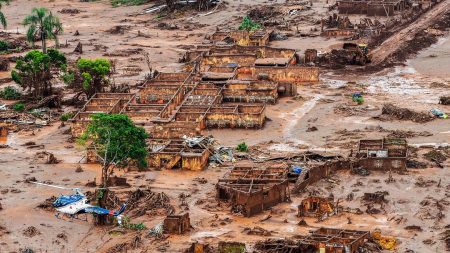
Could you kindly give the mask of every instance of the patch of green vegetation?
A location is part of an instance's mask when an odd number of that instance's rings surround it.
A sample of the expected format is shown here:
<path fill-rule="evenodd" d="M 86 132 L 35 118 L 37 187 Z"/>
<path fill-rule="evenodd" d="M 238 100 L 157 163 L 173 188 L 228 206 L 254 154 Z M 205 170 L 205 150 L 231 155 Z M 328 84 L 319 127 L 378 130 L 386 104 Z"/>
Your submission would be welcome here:
<path fill-rule="evenodd" d="M 142 223 L 131 223 L 131 219 L 128 217 L 126 216 L 122 218 L 122 223 L 121 227 L 132 230 L 136 230 L 140 231 L 141 230 L 145 230 L 146 228 L 146 226 Z"/>
<path fill-rule="evenodd" d="M 7 41 L 1 40 L 0 41 L 0 51 L 8 51 L 11 47 L 11 46 Z"/>
<path fill-rule="evenodd" d="M 21 93 L 15 88 L 12 86 L 8 86 L 1 91 L 0 92 L 0 97 L 7 100 L 15 100 L 20 98 L 21 97 Z"/>
<path fill-rule="evenodd" d="M 62 76 L 62 78 L 63 82 L 67 85 L 71 85 L 74 82 L 75 78 L 75 74 L 72 72 L 65 72 Z"/>
<path fill-rule="evenodd" d="M 74 113 L 70 112 L 66 113 L 65 113 L 60 116 L 60 120 L 65 122 L 74 117 Z"/>
<path fill-rule="evenodd" d="M 243 142 L 239 144 L 238 145 L 236 149 L 237 151 L 242 152 L 248 152 L 248 145 L 244 142 Z"/>
<path fill-rule="evenodd" d="M 116 7 L 124 5 L 129 6 L 136 5 L 140 5 L 145 4 L 149 2 L 149 0 L 111 0 L 111 3 L 113 7 Z"/>
<path fill-rule="evenodd" d="M 362 105 L 364 102 L 364 98 L 361 96 L 354 96 L 352 99 L 354 103 L 355 101 L 358 105 Z"/>
<path fill-rule="evenodd" d="M 253 31 L 258 30 L 262 28 L 261 24 L 258 23 L 253 21 L 247 16 L 245 16 L 239 26 L 239 30 Z"/>
<path fill-rule="evenodd" d="M 17 103 L 13 105 L 13 110 L 14 110 L 18 112 L 23 112 L 25 109 L 25 104 L 21 103 Z"/>

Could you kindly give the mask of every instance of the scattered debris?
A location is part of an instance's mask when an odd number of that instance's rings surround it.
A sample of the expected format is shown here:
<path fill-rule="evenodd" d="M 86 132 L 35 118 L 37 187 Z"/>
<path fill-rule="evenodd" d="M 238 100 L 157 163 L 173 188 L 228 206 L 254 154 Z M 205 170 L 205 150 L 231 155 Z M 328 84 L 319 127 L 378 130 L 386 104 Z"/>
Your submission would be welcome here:
<path fill-rule="evenodd" d="M 439 102 L 440 104 L 445 105 L 450 105 L 450 96 L 441 96 Z"/>
<path fill-rule="evenodd" d="M 76 173 L 80 173 L 84 171 L 82 167 L 79 165 L 78 165 L 75 171 Z"/>
<path fill-rule="evenodd" d="M 81 54 L 83 53 L 83 47 L 81 42 L 78 42 L 77 46 L 76 47 L 73 52 Z"/>
<path fill-rule="evenodd" d="M 417 123 L 425 123 L 433 120 L 435 118 L 434 117 L 427 113 L 421 112 L 416 112 L 406 108 L 401 108 L 391 104 L 385 104 L 382 109 L 382 112 L 381 116 L 383 116 L 387 117 L 391 119 L 404 120 L 410 120 Z"/>
<path fill-rule="evenodd" d="M 63 8 L 62 10 L 58 11 L 59 13 L 66 14 L 77 14 L 81 12 L 80 10 L 72 8 Z"/>
<path fill-rule="evenodd" d="M 271 236 L 272 234 L 273 233 L 265 229 L 258 226 L 257 226 L 253 228 L 245 228 L 242 232 L 248 235 L 252 235 L 267 236 Z"/>
<path fill-rule="evenodd" d="M 52 164 L 56 164 L 60 162 L 52 153 L 45 151 L 40 151 L 42 152 L 37 152 L 34 157 L 34 158 L 37 163 Z"/>
<path fill-rule="evenodd" d="M 36 236 L 36 235 L 40 235 L 42 233 L 33 226 L 30 226 L 23 231 L 23 235 L 27 237 L 31 237 L 29 238 Z"/>
<path fill-rule="evenodd" d="M 438 165 L 444 162 L 448 159 L 448 156 L 446 154 L 439 150 L 431 150 L 423 155 L 425 159 L 426 159 L 433 162 L 437 163 Z"/>

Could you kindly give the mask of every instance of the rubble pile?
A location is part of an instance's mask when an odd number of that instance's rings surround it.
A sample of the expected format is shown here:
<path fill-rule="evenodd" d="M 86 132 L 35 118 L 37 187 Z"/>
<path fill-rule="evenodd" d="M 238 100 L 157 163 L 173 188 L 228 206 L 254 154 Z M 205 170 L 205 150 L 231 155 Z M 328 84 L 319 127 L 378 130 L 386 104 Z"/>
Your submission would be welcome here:
<path fill-rule="evenodd" d="M 437 199 L 433 197 L 429 196 L 428 196 L 420 202 L 420 207 L 418 211 L 416 212 L 414 216 L 415 216 L 422 220 L 428 220 L 441 221 L 445 216 L 446 211 L 446 207 L 450 205 L 449 201 L 448 201 L 444 199 Z"/>
<path fill-rule="evenodd" d="M 394 131 L 389 131 L 389 134 L 386 136 L 389 138 L 411 138 L 419 136 L 425 137 L 434 135 L 428 131 L 416 132 L 409 130 L 392 130 Z"/>
<path fill-rule="evenodd" d="M 334 108 L 334 112 L 337 114 L 340 114 L 346 116 L 360 116 L 366 114 L 368 110 L 367 108 L 358 106 L 350 106 L 343 104 L 339 104 Z"/>
<path fill-rule="evenodd" d="M 81 12 L 79 9 L 71 8 L 64 8 L 60 11 L 59 12 L 59 13 L 66 14 L 77 14 Z"/>
<path fill-rule="evenodd" d="M 141 246 L 142 242 L 141 235 L 139 234 L 134 236 L 131 239 L 126 242 L 120 243 L 113 246 L 106 251 L 108 253 L 113 253 L 128 252 L 128 250 L 132 250 L 137 249 Z"/>
<path fill-rule="evenodd" d="M 170 202 L 170 198 L 163 192 L 158 193 L 154 192 L 149 189 L 138 189 L 134 191 L 130 191 L 122 193 L 116 193 L 110 192 L 108 195 L 109 200 L 107 205 L 113 208 L 119 208 L 122 202 L 121 199 L 126 199 L 128 204 L 125 213 L 128 216 L 133 218 L 142 216 L 146 214 L 155 215 L 169 215 L 173 214 L 175 210 Z"/>
<path fill-rule="evenodd" d="M 443 240 L 446 247 L 446 250 L 449 251 L 450 251 L 450 225 L 447 225 L 443 228 L 446 230 L 442 233 L 441 234 L 441 240 Z"/>
<path fill-rule="evenodd" d="M 37 163 L 52 164 L 56 164 L 60 162 L 52 153 L 46 151 L 36 152 L 34 159 Z"/>
<path fill-rule="evenodd" d="M 255 21 L 265 26 L 274 26 L 280 24 L 280 18 L 279 18 L 282 14 L 282 12 L 278 10 L 279 9 L 274 6 L 267 6 L 269 7 L 255 8 L 253 9 L 248 12 L 248 17 L 254 21 Z"/>
<path fill-rule="evenodd" d="M 54 196 L 51 197 L 45 200 L 36 207 L 42 209 L 43 209 L 47 211 L 54 211 L 54 208 L 53 206 L 54 200 L 55 202 L 57 198 Z"/>
<path fill-rule="evenodd" d="M 445 153 L 439 150 L 432 150 L 424 154 L 424 156 L 427 160 L 438 163 L 442 163 L 446 161 L 448 157 Z"/>
<path fill-rule="evenodd" d="M 441 96 L 440 99 L 439 103 L 443 105 L 450 105 L 450 96 Z"/>
<path fill-rule="evenodd" d="M 33 226 L 30 226 L 23 231 L 23 235 L 27 237 L 31 237 L 30 238 L 35 236 L 41 234 L 41 233 L 37 228 Z"/>
<path fill-rule="evenodd" d="M 257 226 L 253 228 L 245 228 L 242 232 L 247 234 L 248 235 L 253 235 L 266 236 L 270 236 L 272 235 L 271 231 L 269 231 L 261 227 Z"/>
<path fill-rule="evenodd" d="M 421 112 L 416 112 L 406 108 L 397 107 L 397 106 L 390 104 L 385 104 L 382 109 L 382 113 L 381 116 L 385 116 L 391 119 L 404 120 L 410 120 L 417 123 L 423 123 L 431 121 L 435 118 L 434 117 L 427 113 Z"/>

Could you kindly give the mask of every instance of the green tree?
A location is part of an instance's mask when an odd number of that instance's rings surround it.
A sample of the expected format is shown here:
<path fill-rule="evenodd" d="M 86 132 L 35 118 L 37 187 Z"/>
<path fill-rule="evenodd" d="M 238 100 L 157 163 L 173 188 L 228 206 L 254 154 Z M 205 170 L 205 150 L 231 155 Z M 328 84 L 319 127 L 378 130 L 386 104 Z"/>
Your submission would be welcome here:
<path fill-rule="evenodd" d="M 7 23 L 6 18 L 3 13 L 3 12 L 0 11 L 0 22 L 5 29 L 7 27 Z M 3 4 L 7 4 L 8 5 L 10 1 L 8 0 L 0 0 L 0 9 L 2 8 Z"/>
<path fill-rule="evenodd" d="M 91 121 L 86 130 L 79 139 L 78 142 L 83 145 L 87 144 L 94 149 L 96 154 L 102 163 L 102 175 L 101 186 L 107 187 L 108 178 L 112 173 L 115 167 L 122 168 L 130 164 L 130 162 L 136 163 L 139 168 L 143 168 L 147 167 L 147 148 L 146 139 L 148 136 L 143 128 L 135 126 L 128 116 L 121 114 L 94 114 Z"/>
<path fill-rule="evenodd" d="M 79 78 L 81 82 L 81 87 L 85 94 L 89 97 L 98 92 L 102 92 L 107 85 L 109 85 L 109 76 L 111 73 L 111 64 L 109 60 L 100 58 L 92 60 L 88 59 L 79 59 L 77 63 L 77 70 Z"/>
<path fill-rule="evenodd" d="M 13 80 L 32 95 L 36 97 L 44 97 L 52 94 L 52 85 L 51 80 L 56 76 L 60 75 L 66 68 L 66 58 L 62 53 L 55 49 L 49 49 L 47 55 L 39 51 L 35 50 L 28 52 L 23 58 L 16 61 L 15 69 L 12 70 L 11 75 Z"/>
<path fill-rule="evenodd" d="M 62 25 L 58 17 L 52 14 L 52 12 L 45 8 L 33 8 L 31 14 L 31 15 L 26 16 L 23 22 L 23 26 L 29 26 L 27 32 L 27 40 L 32 43 L 33 47 L 36 38 L 40 38 L 42 45 L 42 49 L 43 53 L 47 53 L 47 48 L 46 39 L 54 39 L 57 47 L 59 46 L 59 42 L 58 37 L 63 31 Z"/>

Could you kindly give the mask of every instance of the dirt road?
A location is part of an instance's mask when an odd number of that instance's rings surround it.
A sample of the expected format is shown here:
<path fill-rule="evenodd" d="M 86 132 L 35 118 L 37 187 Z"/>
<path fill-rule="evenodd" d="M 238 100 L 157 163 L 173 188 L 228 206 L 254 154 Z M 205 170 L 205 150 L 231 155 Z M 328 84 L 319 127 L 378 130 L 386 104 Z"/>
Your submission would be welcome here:
<path fill-rule="evenodd" d="M 450 0 L 444 0 L 432 9 L 427 12 L 418 19 L 394 35 L 389 38 L 374 50 L 372 52 L 372 65 L 375 66 L 381 63 L 385 60 L 392 54 L 398 50 L 406 41 L 412 40 L 417 33 L 423 30 L 428 28 L 434 21 L 449 11 L 450 11 Z"/>

